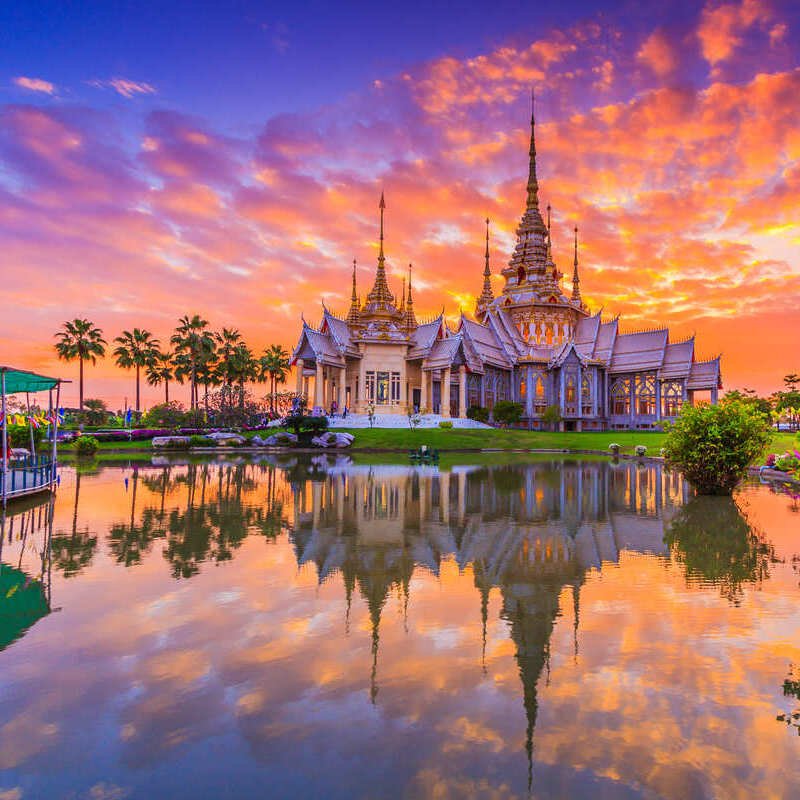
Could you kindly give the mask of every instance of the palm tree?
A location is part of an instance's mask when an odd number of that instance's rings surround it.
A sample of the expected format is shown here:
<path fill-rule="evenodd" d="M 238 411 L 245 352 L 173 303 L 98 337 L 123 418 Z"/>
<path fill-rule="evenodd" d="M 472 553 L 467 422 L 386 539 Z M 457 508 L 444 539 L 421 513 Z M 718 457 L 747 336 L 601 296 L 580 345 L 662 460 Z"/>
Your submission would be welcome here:
<path fill-rule="evenodd" d="M 217 384 L 222 386 L 223 400 L 227 389 L 229 397 L 229 402 L 232 406 L 232 393 L 231 388 L 237 377 L 237 364 L 235 360 L 236 350 L 239 345 L 243 343 L 241 333 L 236 329 L 223 328 L 221 332 L 215 333 L 215 338 L 218 344 L 217 354 L 218 358 L 215 373 Z"/>
<path fill-rule="evenodd" d="M 167 353 L 159 352 L 153 362 L 146 367 L 146 379 L 149 385 L 156 386 L 163 383 L 165 387 L 165 403 L 169 405 L 169 382 L 174 379 L 174 369 L 172 361 L 172 356 L 168 351 Z"/>
<path fill-rule="evenodd" d="M 140 411 L 140 369 L 155 363 L 160 353 L 159 348 L 160 344 L 158 340 L 154 338 L 151 333 L 143 329 L 135 328 L 131 331 L 125 331 L 113 340 L 119 344 L 113 352 L 118 366 L 124 369 L 136 368 L 136 394 L 135 411 Z"/>
<path fill-rule="evenodd" d="M 198 370 L 203 363 L 207 363 L 215 349 L 214 337 L 208 329 L 208 322 L 195 313 L 191 318 L 185 315 L 180 319 L 175 332 L 171 338 L 171 342 L 175 348 L 175 360 L 176 364 L 175 377 L 181 384 L 187 376 L 190 381 L 190 407 L 195 410 L 198 406 L 197 385 L 197 378 Z"/>
<path fill-rule="evenodd" d="M 239 386 L 239 399 L 240 407 L 244 408 L 244 385 L 246 381 L 255 379 L 257 375 L 257 369 L 258 363 L 249 347 L 243 342 L 239 342 L 234 348 L 229 361 L 228 372 L 231 379 L 231 383 L 237 382 Z"/>
<path fill-rule="evenodd" d="M 91 360 L 92 364 L 96 363 L 97 358 L 102 358 L 105 354 L 105 346 L 107 342 L 103 339 L 101 330 L 88 320 L 75 318 L 77 319 L 63 323 L 64 331 L 59 331 L 55 335 L 59 340 L 55 345 L 59 359 L 67 361 L 79 360 L 79 408 L 83 411 L 84 399 L 84 361 Z"/>
<path fill-rule="evenodd" d="M 266 373 L 269 377 L 270 383 L 271 412 L 275 413 L 275 397 L 277 393 L 277 385 L 285 383 L 288 373 L 290 364 L 289 359 L 289 353 L 280 345 L 271 345 L 265 349 L 264 354 L 259 361 L 260 370 L 262 374 Z"/>

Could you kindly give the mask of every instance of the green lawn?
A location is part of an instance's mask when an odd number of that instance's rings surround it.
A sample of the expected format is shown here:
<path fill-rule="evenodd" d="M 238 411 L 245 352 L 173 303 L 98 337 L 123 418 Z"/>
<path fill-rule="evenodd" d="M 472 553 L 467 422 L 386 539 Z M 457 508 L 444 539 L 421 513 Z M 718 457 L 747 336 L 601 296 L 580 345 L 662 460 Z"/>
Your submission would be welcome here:
<path fill-rule="evenodd" d="M 403 451 L 424 445 L 441 451 L 514 450 L 587 450 L 607 452 L 611 443 L 619 443 L 622 454 L 633 454 L 635 446 L 641 444 L 648 448 L 648 455 L 658 455 L 667 434 L 659 432 L 598 432 L 562 433 L 493 429 L 426 429 L 413 431 L 409 429 L 348 429 L 356 438 L 352 449 L 356 451 L 369 450 Z M 109 442 L 100 444 L 100 452 L 154 452 L 147 442 Z M 781 432 L 775 434 L 766 452 L 783 452 L 788 449 L 800 446 L 795 435 Z M 61 445 L 59 451 L 65 456 L 73 451 L 72 445 Z"/>

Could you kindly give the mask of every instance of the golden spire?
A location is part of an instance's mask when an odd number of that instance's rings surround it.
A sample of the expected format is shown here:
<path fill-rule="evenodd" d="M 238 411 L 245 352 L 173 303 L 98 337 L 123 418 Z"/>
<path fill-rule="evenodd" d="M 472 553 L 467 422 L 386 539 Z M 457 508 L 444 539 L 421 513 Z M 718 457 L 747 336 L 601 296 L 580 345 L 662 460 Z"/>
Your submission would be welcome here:
<path fill-rule="evenodd" d="M 405 277 L 402 280 L 402 286 L 401 301 L 399 309 L 401 313 L 405 313 L 406 293 L 406 282 Z"/>
<path fill-rule="evenodd" d="M 409 262 L 408 269 L 408 292 L 407 301 L 405 305 L 405 325 L 408 330 L 416 329 L 418 324 L 415 315 L 413 307 L 412 284 L 411 276 L 412 264 Z"/>
<path fill-rule="evenodd" d="M 574 241 L 574 267 L 572 283 L 573 283 L 572 294 L 572 300 L 575 301 L 581 302 L 578 267 L 578 228 L 576 224 L 574 231 L 575 238 Z"/>
<path fill-rule="evenodd" d="M 552 255 L 551 228 L 551 206 L 548 201 L 547 209 L 547 263 L 549 264 L 553 262 Z"/>
<path fill-rule="evenodd" d="M 357 262 L 355 258 L 353 260 L 352 284 L 351 305 L 346 319 L 349 324 L 354 324 L 359 321 L 360 309 L 359 299 L 357 294 L 356 279 L 356 270 Z"/>
<path fill-rule="evenodd" d="M 538 182 L 536 172 L 535 122 L 535 95 L 533 87 L 531 93 L 531 133 L 529 153 L 529 177 L 527 187 L 527 209 L 538 208 Z"/>
<path fill-rule="evenodd" d="M 484 279 L 483 288 L 480 296 L 476 304 L 475 313 L 476 317 L 480 317 L 494 300 L 491 284 L 491 277 L 489 247 L 489 225 L 490 221 L 488 216 L 485 221 L 486 225 L 486 237 Z"/>
<path fill-rule="evenodd" d="M 374 285 L 367 298 L 367 310 L 371 311 L 380 310 L 396 312 L 394 305 L 395 299 L 388 286 L 385 268 L 384 243 L 384 212 L 386 207 L 383 191 L 379 202 L 380 215 L 380 229 L 378 262 L 375 281 Z"/>

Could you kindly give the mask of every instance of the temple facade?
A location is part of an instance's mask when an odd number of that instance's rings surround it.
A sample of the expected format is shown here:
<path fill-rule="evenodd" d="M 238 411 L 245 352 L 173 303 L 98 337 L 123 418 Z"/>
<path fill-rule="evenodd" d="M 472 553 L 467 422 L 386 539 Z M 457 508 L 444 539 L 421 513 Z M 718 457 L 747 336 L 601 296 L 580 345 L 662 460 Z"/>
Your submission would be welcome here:
<path fill-rule="evenodd" d="M 328 411 L 332 406 L 361 414 L 373 407 L 376 414 L 436 413 L 446 417 L 465 417 L 471 405 L 492 409 L 498 401 L 510 400 L 523 404 L 525 420 L 534 428 L 543 427 L 547 407 L 557 407 L 563 430 L 652 429 L 677 415 L 684 402 L 693 403 L 699 391 L 715 404 L 721 384 L 720 359 L 696 360 L 694 338 L 672 342 L 667 328 L 623 333 L 618 318 L 602 319 L 601 312 L 591 313 L 581 294 L 578 255 L 578 227 L 575 233 L 571 289 L 568 294 L 552 253 L 549 205 L 546 222 L 541 212 L 536 168 L 535 121 L 532 113 L 526 205 L 516 232 L 517 242 L 507 266 L 501 272 L 506 284 L 496 297 L 491 284 L 488 218 L 482 289 L 472 319 L 462 313 L 456 326 L 449 325 L 442 314 L 429 320 L 418 320 L 414 308 L 411 273 L 398 299 L 388 286 L 384 248 L 384 196 L 380 201 L 379 252 L 374 284 L 363 304 L 357 290 L 355 261 L 353 265 L 351 302 L 347 316 L 337 315 L 324 306 L 321 324 L 313 327 L 305 321 L 292 359 L 297 371 L 297 393 L 305 395 L 310 406 Z"/>

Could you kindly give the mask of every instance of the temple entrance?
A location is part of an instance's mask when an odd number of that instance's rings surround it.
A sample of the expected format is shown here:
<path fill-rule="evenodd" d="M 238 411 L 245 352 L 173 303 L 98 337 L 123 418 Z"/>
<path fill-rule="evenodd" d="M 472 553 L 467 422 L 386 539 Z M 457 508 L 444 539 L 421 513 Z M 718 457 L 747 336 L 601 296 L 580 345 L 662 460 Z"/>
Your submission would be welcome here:
<path fill-rule="evenodd" d="M 568 432 L 572 432 L 576 431 L 576 422 L 573 420 L 565 420 L 564 423 L 564 431 Z"/>
<path fill-rule="evenodd" d="M 459 417 L 459 394 L 460 388 L 458 384 L 452 384 L 450 388 L 450 417 Z"/>
<path fill-rule="evenodd" d="M 421 389 L 415 387 L 412 391 L 412 405 L 414 413 L 419 413 L 421 404 Z"/>
<path fill-rule="evenodd" d="M 431 399 L 432 413 L 436 414 L 440 413 L 441 397 L 441 381 L 433 381 L 431 389 Z"/>

